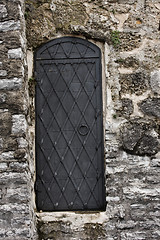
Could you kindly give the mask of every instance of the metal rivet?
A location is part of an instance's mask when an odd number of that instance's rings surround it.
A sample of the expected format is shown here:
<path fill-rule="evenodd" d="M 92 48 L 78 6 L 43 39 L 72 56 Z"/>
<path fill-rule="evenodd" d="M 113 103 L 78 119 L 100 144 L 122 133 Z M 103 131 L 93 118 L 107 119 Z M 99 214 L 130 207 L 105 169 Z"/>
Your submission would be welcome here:
<path fill-rule="evenodd" d="M 48 191 L 50 191 L 50 187 L 48 187 Z"/>
<path fill-rule="evenodd" d="M 43 177 L 44 172 L 42 169 L 41 174 Z"/>
<path fill-rule="evenodd" d="M 71 202 L 70 205 L 73 205 L 73 202 Z"/>
<path fill-rule="evenodd" d="M 60 205 L 57 203 L 59 202 L 55 203 L 55 207 L 56 206 Z"/>
<path fill-rule="evenodd" d="M 57 172 L 55 172 L 55 176 L 57 176 Z"/>
<path fill-rule="evenodd" d="M 48 160 L 50 160 L 50 156 L 49 155 Z"/>

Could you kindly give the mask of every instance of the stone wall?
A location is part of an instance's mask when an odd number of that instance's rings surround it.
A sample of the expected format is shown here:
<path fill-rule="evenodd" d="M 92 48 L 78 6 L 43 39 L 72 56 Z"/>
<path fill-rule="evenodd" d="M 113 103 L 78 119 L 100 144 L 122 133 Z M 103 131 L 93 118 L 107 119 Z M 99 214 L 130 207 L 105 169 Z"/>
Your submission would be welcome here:
<path fill-rule="evenodd" d="M 31 197 L 31 191 L 32 187 L 31 174 L 29 163 L 30 157 L 28 145 L 28 128 L 27 117 L 28 113 L 27 92 L 27 86 L 25 81 L 26 77 L 25 77 L 27 68 L 25 56 L 26 52 L 25 22 L 24 17 L 24 2 L 20 0 L 1 0 L 0 3 L 0 79 L 0 239 L 10 240 L 17 239 L 15 240 L 36 239 L 33 237 L 34 229 L 34 218 Z"/>
<path fill-rule="evenodd" d="M 105 212 L 85 213 L 72 212 L 56 213 L 34 213 L 37 217 L 37 230 L 39 234 L 39 239 L 74 240 L 81 239 L 104 240 L 141 240 L 160 239 L 160 182 L 159 178 L 160 168 L 159 140 L 160 94 L 160 21 L 159 17 L 160 7 L 160 0 L 80 0 L 26 0 L 25 16 L 27 27 L 26 31 L 28 52 L 30 109 L 28 110 L 26 81 L 27 74 L 25 70 L 25 42 L 23 14 L 24 14 L 23 1 L 2 0 L 0 6 L 1 11 L 0 34 L 1 57 L 0 84 L 1 91 L 0 96 L 1 107 L 0 111 L 1 131 L 0 145 L 1 151 L 0 160 L 1 180 L 0 188 L 1 192 L 1 215 L 0 219 L 1 227 L 0 235 L 2 239 L 36 239 L 36 235 L 32 238 L 34 231 L 34 218 L 32 217 L 34 200 L 31 196 L 33 191 L 34 159 L 34 150 L 31 146 L 34 141 L 34 79 L 32 75 L 34 50 L 43 43 L 55 38 L 68 35 L 82 37 L 101 45 L 104 53 L 105 89 L 104 97 L 106 104 L 104 125 L 105 129 L 106 194 L 107 207 Z"/>

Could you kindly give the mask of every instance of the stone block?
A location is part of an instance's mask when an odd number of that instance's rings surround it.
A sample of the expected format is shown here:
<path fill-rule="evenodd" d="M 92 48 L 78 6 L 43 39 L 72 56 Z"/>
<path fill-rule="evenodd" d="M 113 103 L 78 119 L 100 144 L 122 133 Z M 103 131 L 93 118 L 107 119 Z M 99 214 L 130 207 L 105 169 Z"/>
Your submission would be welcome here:
<path fill-rule="evenodd" d="M 23 159 L 24 158 L 26 153 L 26 149 L 19 149 L 15 151 L 14 156 L 15 159 Z"/>
<path fill-rule="evenodd" d="M 151 88 L 153 92 L 160 94 L 160 70 L 156 70 L 152 72 L 151 71 L 150 84 Z"/>
<path fill-rule="evenodd" d="M 7 76 L 7 71 L 5 70 L 0 70 L 0 76 L 5 77 L 3 76 Z"/>
<path fill-rule="evenodd" d="M 141 110 L 144 114 L 158 118 L 160 118 L 160 98 L 148 98 L 142 101 L 142 102 L 138 104 Z"/>
<path fill-rule="evenodd" d="M 23 53 L 21 48 L 16 48 L 18 49 L 12 49 L 8 50 L 8 58 L 15 59 L 22 59 L 23 57 Z"/>
<path fill-rule="evenodd" d="M 0 96 L 0 103 L 4 103 L 6 99 L 7 95 L 6 93 L 1 93 Z"/>
<path fill-rule="evenodd" d="M 121 136 L 123 149 L 132 154 L 143 156 L 144 155 L 148 155 L 150 156 L 156 154 L 159 150 L 159 142 L 156 135 L 154 138 L 151 134 L 151 130 L 153 129 L 153 125 L 151 123 L 136 119 L 129 122 L 123 124 L 121 128 Z"/>
<path fill-rule="evenodd" d="M 0 117 L 1 115 L 0 122 L 0 134 L 1 136 L 5 136 L 10 135 L 11 129 L 11 114 L 7 111 L 3 111 L 2 113 L 1 111 Z"/>
<path fill-rule="evenodd" d="M 27 124 L 25 116 L 21 114 L 17 115 L 13 115 L 12 118 L 12 124 L 13 122 L 12 129 L 12 133 L 15 134 L 26 134 Z"/>
<path fill-rule="evenodd" d="M 26 111 L 26 106 L 27 105 L 23 104 L 22 100 L 24 95 L 23 96 L 23 92 L 19 91 L 12 91 L 12 88 L 11 90 L 7 89 L 4 90 L 7 90 L 7 93 L 4 93 L 0 94 L 0 103 L 2 107 L 3 105 L 3 108 L 7 108 L 9 112 L 13 113 L 11 114 L 16 114 L 20 113 L 20 114 Z M 17 88 L 13 90 L 18 90 L 18 88 Z"/>
<path fill-rule="evenodd" d="M 21 148 L 26 148 L 28 145 L 28 141 L 27 143 L 26 139 L 22 138 L 18 138 L 20 139 L 17 139 L 18 143 L 18 147 Z"/>
<path fill-rule="evenodd" d="M 27 170 L 28 168 L 28 164 L 24 162 L 13 162 L 9 163 L 9 169 L 13 171 L 14 172 L 23 172 Z"/>
<path fill-rule="evenodd" d="M 0 163 L 0 171 L 5 170 L 7 170 L 8 166 L 7 163 L 3 162 L 4 163 Z"/>
<path fill-rule="evenodd" d="M 122 93 L 126 93 L 140 95 L 145 91 L 147 90 L 147 77 L 144 73 L 140 72 L 137 72 L 133 74 L 121 74 L 120 78 L 121 90 Z"/>
<path fill-rule="evenodd" d="M 12 187 L 14 185 L 18 186 L 17 187 L 21 185 L 23 188 L 23 184 L 26 184 L 30 182 L 30 178 L 26 172 L 19 172 L 21 173 L 15 172 L 3 172 L 1 173 L 0 184 L 3 185 L 8 185 L 6 184 L 10 185 L 11 183 Z"/>
<path fill-rule="evenodd" d="M 7 49 L 8 50 L 12 48 L 13 49 L 15 49 L 21 47 L 21 40 L 22 36 L 20 32 L 18 31 L 7 31 L 9 32 L 5 32 L 1 33 L 1 38 L 3 41 L 3 43 Z M 5 58 L 4 60 L 6 60 Z"/>
<path fill-rule="evenodd" d="M 16 138 L 8 136 L 4 136 L 3 139 L 3 151 L 6 152 L 11 152 L 9 151 L 15 152 L 13 151 L 17 150 L 18 144 L 16 140 Z"/>
<path fill-rule="evenodd" d="M 14 159 L 14 152 L 12 151 L 7 151 L 9 152 L 4 152 L 0 155 L 0 159 L 4 161 L 6 160 L 10 160 Z"/>
<path fill-rule="evenodd" d="M 4 68 L 7 69 L 7 78 L 11 78 L 10 79 L 17 77 L 17 78 L 21 78 L 23 75 L 23 67 L 21 59 L 9 59 L 6 57 L 4 62 L 3 63 Z"/>
<path fill-rule="evenodd" d="M 132 100 L 127 98 L 123 98 L 122 101 L 122 110 L 120 110 L 120 114 L 122 114 L 122 116 L 126 116 L 126 117 L 132 114 L 133 112 L 133 105 Z"/>
<path fill-rule="evenodd" d="M 10 79 L 0 79 L 0 89 L 2 90 L 6 90 L 4 89 L 9 90 L 16 89 L 14 90 L 21 88 L 22 86 L 22 79 L 20 78 L 14 78 Z"/>
<path fill-rule="evenodd" d="M 0 4 L 0 19 L 4 18 L 8 15 L 7 12 L 6 6 L 2 4 Z"/>
<path fill-rule="evenodd" d="M 16 187 L 16 185 L 12 187 L 10 185 L 7 189 L 7 191 L 5 197 L 5 201 L 7 201 L 9 203 L 14 203 L 12 204 L 17 203 L 21 204 L 24 203 L 28 203 L 28 197 L 27 197 L 29 194 L 29 190 L 28 192 L 27 186 L 23 186 L 23 188 L 21 188 L 17 185 Z"/>
<path fill-rule="evenodd" d="M 9 31 L 20 30 L 20 21 L 8 20 L 10 21 L 0 22 L 0 32 L 5 32 Z"/>
<path fill-rule="evenodd" d="M 4 143 L 2 138 L 0 138 L 0 150 L 2 150 L 4 146 Z"/>

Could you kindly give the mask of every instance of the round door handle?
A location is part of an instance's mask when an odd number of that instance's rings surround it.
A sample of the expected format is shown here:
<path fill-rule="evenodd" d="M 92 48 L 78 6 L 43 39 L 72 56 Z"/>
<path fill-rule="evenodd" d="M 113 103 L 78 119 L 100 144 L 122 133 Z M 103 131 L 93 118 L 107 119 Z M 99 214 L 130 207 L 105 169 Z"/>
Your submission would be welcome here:
<path fill-rule="evenodd" d="M 87 135 L 89 131 L 89 127 L 87 125 L 83 124 L 81 124 L 78 128 L 78 130 L 79 134 L 83 136 Z"/>

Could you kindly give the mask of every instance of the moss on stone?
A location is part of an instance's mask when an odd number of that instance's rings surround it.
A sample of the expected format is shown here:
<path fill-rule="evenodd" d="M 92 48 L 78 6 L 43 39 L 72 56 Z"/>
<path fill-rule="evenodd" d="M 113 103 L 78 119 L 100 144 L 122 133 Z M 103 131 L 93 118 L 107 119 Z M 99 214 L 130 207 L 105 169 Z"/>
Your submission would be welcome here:
<path fill-rule="evenodd" d="M 67 31 L 70 30 L 72 24 L 73 25 L 77 25 L 84 24 L 86 20 L 87 15 L 86 14 L 86 10 L 83 4 L 78 1 L 65 1 L 67 2 L 63 2 L 63 5 L 61 2 L 56 4 L 56 7 L 54 13 L 53 11 L 53 15 L 55 22 L 56 29 L 59 29 L 63 31 Z"/>
<path fill-rule="evenodd" d="M 85 22 L 87 17 L 86 10 L 84 5 L 78 1 L 67 1 L 63 2 L 59 1 L 53 6 L 54 3 L 50 4 L 52 2 L 49 0 L 40 0 L 35 1 L 31 0 L 26 0 L 26 12 L 25 17 L 26 15 L 27 29 L 27 34 L 28 46 L 31 47 L 35 48 L 39 46 L 40 44 L 45 42 L 53 38 L 58 31 L 60 31 L 64 33 L 71 33 L 72 31 L 71 29 L 74 24 L 74 26 L 79 25 L 84 25 L 84 21 Z"/>

